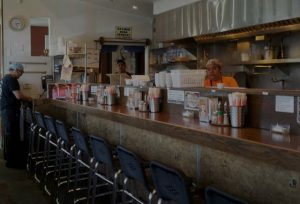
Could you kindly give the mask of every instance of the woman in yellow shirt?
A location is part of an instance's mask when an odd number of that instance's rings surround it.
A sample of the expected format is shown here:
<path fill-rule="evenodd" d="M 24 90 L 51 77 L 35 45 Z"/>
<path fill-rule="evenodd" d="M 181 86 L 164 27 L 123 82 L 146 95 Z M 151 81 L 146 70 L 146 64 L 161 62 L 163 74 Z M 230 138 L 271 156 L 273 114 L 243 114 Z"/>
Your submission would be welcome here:
<path fill-rule="evenodd" d="M 219 59 L 209 59 L 206 65 L 207 70 L 207 75 L 206 79 L 204 83 L 204 86 L 207 87 L 217 86 L 217 83 L 223 83 L 224 85 L 224 87 L 239 87 L 238 83 L 236 81 L 233 77 L 230 77 L 222 76 L 221 72 L 222 64 Z"/>

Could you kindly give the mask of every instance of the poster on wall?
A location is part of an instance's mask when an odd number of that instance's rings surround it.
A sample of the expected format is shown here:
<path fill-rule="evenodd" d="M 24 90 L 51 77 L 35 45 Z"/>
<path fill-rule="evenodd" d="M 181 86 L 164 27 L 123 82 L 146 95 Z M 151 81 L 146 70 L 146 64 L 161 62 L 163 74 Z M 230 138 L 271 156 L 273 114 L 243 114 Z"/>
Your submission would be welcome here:
<path fill-rule="evenodd" d="M 132 39 L 132 27 L 116 26 L 115 29 L 115 38 L 124 39 Z"/>

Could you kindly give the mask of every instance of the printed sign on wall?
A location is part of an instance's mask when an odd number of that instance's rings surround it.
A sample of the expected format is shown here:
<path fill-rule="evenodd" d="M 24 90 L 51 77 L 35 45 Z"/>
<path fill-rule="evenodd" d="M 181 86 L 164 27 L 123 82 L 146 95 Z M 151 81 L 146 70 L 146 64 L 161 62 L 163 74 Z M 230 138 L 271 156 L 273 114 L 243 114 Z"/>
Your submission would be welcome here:
<path fill-rule="evenodd" d="M 125 39 L 132 39 L 132 27 L 126 27 L 120 26 L 116 26 L 115 32 L 115 36 L 116 38 Z"/>

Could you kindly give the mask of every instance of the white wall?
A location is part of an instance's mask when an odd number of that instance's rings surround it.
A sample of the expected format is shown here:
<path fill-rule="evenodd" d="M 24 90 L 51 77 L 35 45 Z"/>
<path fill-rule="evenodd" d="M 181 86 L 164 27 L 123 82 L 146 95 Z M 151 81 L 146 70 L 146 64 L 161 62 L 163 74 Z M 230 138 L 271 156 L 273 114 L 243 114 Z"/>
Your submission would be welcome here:
<path fill-rule="evenodd" d="M 159 1 L 155 1 L 153 7 L 153 11 L 154 15 L 156 15 L 164 12 L 167 11 L 184 6 L 185 5 L 193 3 L 202 0 L 157 0 Z"/>
<path fill-rule="evenodd" d="M 88 3 L 77 0 L 25 0 L 21 1 L 17 0 L 3 0 L 3 15 L 4 59 L 4 67 L 6 68 L 10 61 L 43 62 L 47 62 L 47 65 L 25 65 L 25 72 L 35 70 L 53 72 L 49 57 L 31 57 L 30 38 L 30 32 L 29 19 L 36 17 L 50 17 L 49 33 L 50 43 L 50 55 L 57 55 L 57 41 L 58 37 L 62 37 L 66 40 L 78 41 L 87 43 L 89 47 L 95 46 L 94 41 L 100 37 L 114 37 L 115 33 L 115 26 L 131 26 L 133 29 L 133 39 L 139 39 L 152 38 L 152 19 L 146 17 L 134 15 L 127 13 L 106 9 L 93 4 Z M 23 31 L 14 31 L 9 28 L 9 20 L 15 16 L 21 16 L 26 19 L 27 25 Z M 28 83 L 33 85 L 32 81 L 40 80 L 40 75 L 32 74 L 32 77 L 21 77 L 26 79 L 23 84 Z M 33 91 L 35 95 L 42 90 L 34 84 Z"/>

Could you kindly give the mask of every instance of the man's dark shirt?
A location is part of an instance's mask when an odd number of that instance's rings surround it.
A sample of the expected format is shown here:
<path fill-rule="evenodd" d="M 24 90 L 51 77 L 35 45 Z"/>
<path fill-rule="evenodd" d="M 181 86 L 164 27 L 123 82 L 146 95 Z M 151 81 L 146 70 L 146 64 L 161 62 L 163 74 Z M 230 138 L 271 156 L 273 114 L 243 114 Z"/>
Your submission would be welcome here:
<path fill-rule="evenodd" d="M 17 79 L 12 77 L 8 74 L 9 75 L 4 76 L 2 80 L 2 86 L 1 105 L 1 110 L 7 109 L 10 110 L 15 109 L 19 109 L 21 105 L 20 101 L 17 99 L 13 93 L 13 91 L 20 90 L 20 86 Z"/>

